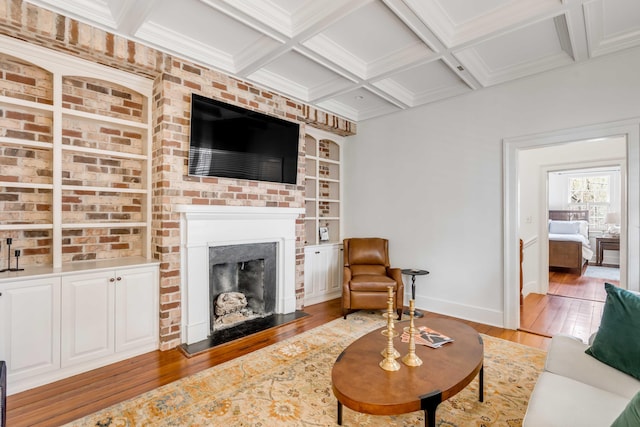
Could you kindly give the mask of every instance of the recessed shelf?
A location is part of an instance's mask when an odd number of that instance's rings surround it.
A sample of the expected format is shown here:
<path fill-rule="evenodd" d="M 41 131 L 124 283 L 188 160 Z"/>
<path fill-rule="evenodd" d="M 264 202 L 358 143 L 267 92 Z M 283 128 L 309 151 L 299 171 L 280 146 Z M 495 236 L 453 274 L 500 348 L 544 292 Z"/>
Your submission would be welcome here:
<path fill-rule="evenodd" d="M 25 100 L 17 98 L 0 95 L 0 102 L 1 104 L 17 106 L 34 110 L 45 111 L 52 112 L 54 109 L 53 105 L 49 104 L 40 103 L 32 101 Z"/>
<path fill-rule="evenodd" d="M 0 137 L 0 143 L 15 145 L 18 145 L 24 147 L 38 148 L 47 149 L 53 149 L 53 145 L 50 143 L 35 141 L 28 140 L 16 138 Z"/>
<path fill-rule="evenodd" d="M 62 224 L 62 229 L 74 229 L 97 228 L 140 228 L 148 226 L 146 222 L 132 222 L 121 221 L 117 222 L 103 222 L 89 223 L 85 222 L 79 223 L 70 223 Z"/>
<path fill-rule="evenodd" d="M 24 188 L 45 189 L 49 190 L 53 189 L 53 184 L 39 183 L 11 182 L 13 181 L 0 181 L 0 187 Z"/>
<path fill-rule="evenodd" d="M 99 149 L 88 147 L 84 147 L 68 145 L 62 145 L 62 149 L 66 151 L 78 152 L 90 154 L 94 154 L 103 156 L 108 157 L 114 157 L 126 159 L 147 160 L 147 156 L 140 154 L 130 153 L 108 150 Z"/>
<path fill-rule="evenodd" d="M 37 224 L 31 223 L 29 224 L 8 224 L 0 225 L 0 230 L 4 231 L 23 230 L 48 230 L 53 229 L 53 224 Z"/>
<path fill-rule="evenodd" d="M 104 192 L 126 193 L 137 194 L 147 194 L 149 190 L 143 189 L 133 189 L 129 188 L 109 187 L 87 186 L 71 185 L 62 185 L 62 190 L 71 191 L 77 191 Z"/>
<path fill-rule="evenodd" d="M 144 123 L 127 120 L 114 117 L 107 116 L 75 110 L 67 108 L 62 109 L 64 116 L 85 119 L 101 123 L 118 125 L 138 130 L 142 130 L 144 131 L 148 130 L 148 124 Z"/>

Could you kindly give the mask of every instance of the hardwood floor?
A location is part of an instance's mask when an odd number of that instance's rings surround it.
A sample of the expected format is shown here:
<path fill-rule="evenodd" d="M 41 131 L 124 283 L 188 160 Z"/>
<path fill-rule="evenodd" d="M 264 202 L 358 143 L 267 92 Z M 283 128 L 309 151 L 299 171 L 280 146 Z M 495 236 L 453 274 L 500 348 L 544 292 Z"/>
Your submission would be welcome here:
<path fill-rule="evenodd" d="M 523 306 L 521 310 L 521 330 L 532 332 L 548 336 L 560 333 L 574 335 L 587 342 L 589 337 L 599 326 L 605 299 L 604 283 L 608 282 L 619 286 L 619 281 L 601 279 L 572 273 L 556 272 L 549 272 L 549 293 L 545 295 L 537 294 L 530 294 L 525 297 Z"/>
<path fill-rule="evenodd" d="M 288 324 L 255 334 L 249 337 L 226 344 L 188 358 L 178 349 L 162 352 L 156 351 L 11 396 L 7 400 L 7 425 L 12 427 L 31 426 L 58 426 L 171 382 L 277 342 L 341 317 L 340 299 L 327 302 L 307 307 L 303 310 L 310 315 Z M 462 321 L 484 334 L 543 349 L 547 349 L 550 339 L 542 336 L 521 331 L 509 330 L 467 321 Z M 425 312 L 425 317 L 448 317 L 432 313 Z"/>

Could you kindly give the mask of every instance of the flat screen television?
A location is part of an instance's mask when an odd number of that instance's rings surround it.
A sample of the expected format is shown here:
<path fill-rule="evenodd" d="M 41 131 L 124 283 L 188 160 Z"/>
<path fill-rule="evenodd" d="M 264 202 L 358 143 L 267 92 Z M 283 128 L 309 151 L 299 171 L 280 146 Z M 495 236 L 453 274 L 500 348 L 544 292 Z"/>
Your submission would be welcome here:
<path fill-rule="evenodd" d="M 223 177 L 296 184 L 297 173 L 299 134 L 299 124 L 260 113 L 201 96 L 196 94 L 192 94 L 190 141 L 188 169 L 189 175 Z"/>

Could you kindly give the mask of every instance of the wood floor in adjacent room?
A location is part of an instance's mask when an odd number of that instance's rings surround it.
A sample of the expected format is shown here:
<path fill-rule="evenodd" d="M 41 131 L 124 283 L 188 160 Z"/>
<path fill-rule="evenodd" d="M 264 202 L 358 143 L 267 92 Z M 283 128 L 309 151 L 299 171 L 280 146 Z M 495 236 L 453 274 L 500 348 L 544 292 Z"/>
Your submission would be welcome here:
<path fill-rule="evenodd" d="M 547 295 L 537 294 L 530 294 L 525 297 L 523 306 L 521 310 L 521 329 L 548 336 L 561 333 L 573 335 L 587 341 L 589 336 L 599 327 L 606 294 L 604 290 L 604 283 L 608 282 L 619 286 L 619 281 L 584 276 L 573 273 L 557 272 L 549 272 L 549 291 Z"/>
<path fill-rule="evenodd" d="M 304 311 L 311 315 L 288 324 L 255 334 L 249 337 L 231 342 L 189 358 L 185 357 L 182 352 L 176 349 L 164 352 L 156 351 L 8 397 L 7 405 L 7 425 L 12 427 L 31 426 L 58 426 L 112 405 L 134 397 L 142 393 L 269 345 L 283 340 L 333 320 L 341 316 L 340 299 L 307 307 Z M 549 338 L 521 331 L 510 330 L 464 321 L 481 333 L 539 348 L 546 349 L 549 343 Z M 425 311 L 425 317 L 447 317 L 431 313 Z"/>

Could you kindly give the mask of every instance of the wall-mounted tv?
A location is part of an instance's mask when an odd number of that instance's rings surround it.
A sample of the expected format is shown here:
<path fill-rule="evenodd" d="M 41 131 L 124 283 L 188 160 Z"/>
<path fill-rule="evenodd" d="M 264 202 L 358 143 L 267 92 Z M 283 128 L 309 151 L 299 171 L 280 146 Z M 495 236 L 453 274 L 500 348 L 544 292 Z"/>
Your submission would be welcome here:
<path fill-rule="evenodd" d="M 223 177 L 296 184 L 297 176 L 299 133 L 299 124 L 249 110 L 192 93 L 190 143 L 188 169 L 189 175 Z"/>

